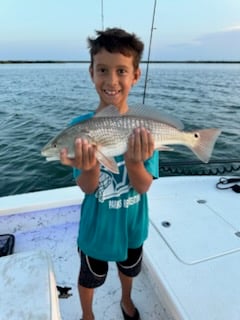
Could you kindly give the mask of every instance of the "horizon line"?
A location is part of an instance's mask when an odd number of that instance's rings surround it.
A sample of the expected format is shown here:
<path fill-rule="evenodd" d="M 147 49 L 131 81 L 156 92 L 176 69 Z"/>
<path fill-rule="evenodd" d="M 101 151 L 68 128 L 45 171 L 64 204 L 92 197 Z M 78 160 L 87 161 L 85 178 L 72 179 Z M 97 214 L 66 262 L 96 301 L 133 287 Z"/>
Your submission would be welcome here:
<path fill-rule="evenodd" d="M 23 64 L 40 63 L 38 64 L 45 63 L 90 63 L 90 60 L 58 60 L 42 59 L 32 60 L 24 59 L 18 60 L 0 60 L 0 64 Z M 240 63 L 240 60 L 193 60 L 189 59 L 187 60 L 154 60 L 146 61 L 148 60 L 143 60 L 139 63 L 145 63 L 143 64 L 150 63 L 234 63 Z"/>

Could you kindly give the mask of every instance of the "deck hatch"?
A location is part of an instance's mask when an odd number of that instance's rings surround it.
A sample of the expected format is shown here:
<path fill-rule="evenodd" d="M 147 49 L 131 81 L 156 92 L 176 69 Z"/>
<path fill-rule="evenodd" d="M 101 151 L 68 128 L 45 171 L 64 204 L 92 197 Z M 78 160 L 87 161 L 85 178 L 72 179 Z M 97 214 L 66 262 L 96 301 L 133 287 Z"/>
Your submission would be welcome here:
<path fill-rule="evenodd" d="M 220 210 L 221 206 L 218 202 L 217 209 L 212 205 L 211 201 L 198 201 L 198 199 L 188 198 L 182 199 L 175 196 L 158 199 L 151 199 L 150 204 L 150 218 L 151 222 L 171 250 L 179 260 L 186 264 L 193 264 L 216 258 L 240 250 L 240 238 L 236 235 L 237 229 L 223 217 Z"/>

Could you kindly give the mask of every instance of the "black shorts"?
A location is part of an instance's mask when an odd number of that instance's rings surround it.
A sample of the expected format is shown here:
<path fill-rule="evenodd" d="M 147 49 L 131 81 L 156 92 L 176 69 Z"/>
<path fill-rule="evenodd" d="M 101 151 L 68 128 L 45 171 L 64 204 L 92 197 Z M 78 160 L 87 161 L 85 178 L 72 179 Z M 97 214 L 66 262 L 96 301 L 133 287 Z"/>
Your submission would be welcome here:
<path fill-rule="evenodd" d="M 80 250 L 81 258 L 81 266 L 79 275 L 78 282 L 81 286 L 88 288 L 96 288 L 102 285 L 105 281 L 107 276 L 108 270 L 108 262 L 95 259 L 90 257 L 86 255 Z M 142 257 L 142 246 L 135 249 L 128 249 L 128 256 L 127 260 L 120 262 L 116 262 L 119 271 L 120 271 L 126 276 L 130 277 L 134 277 L 138 275 L 141 271 Z"/>

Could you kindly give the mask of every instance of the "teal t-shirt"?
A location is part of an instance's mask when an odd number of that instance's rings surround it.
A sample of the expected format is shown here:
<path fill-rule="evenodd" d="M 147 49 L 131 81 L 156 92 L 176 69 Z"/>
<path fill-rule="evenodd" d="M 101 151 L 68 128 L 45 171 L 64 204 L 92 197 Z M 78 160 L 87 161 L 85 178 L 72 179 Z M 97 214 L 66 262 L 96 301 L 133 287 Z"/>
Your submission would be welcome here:
<path fill-rule="evenodd" d="M 114 174 L 101 165 L 100 170 L 99 186 L 94 193 L 85 195 L 81 208 L 81 214 L 78 237 L 78 247 L 87 255 L 96 259 L 107 261 L 124 261 L 127 257 L 128 248 L 137 248 L 142 245 L 148 234 L 148 222 L 149 224 L 147 194 L 140 194 L 136 192 L 130 184 L 123 155 L 115 157 L 119 170 L 119 174 Z M 152 157 L 144 162 L 146 170 L 154 177 L 158 177 L 159 165 L 158 151 L 155 151 Z M 77 178 L 82 172 L 74 168 L 74 177 Z M 90 117 L 94 114 L 88 114 L 87 117 Z M 75 122 L 81 121 L 82 117 Z"/>
<path fill-rule="evenodd" d="M 148 209 L 147 194 L 140 194 L 136 192 L 130 184 L 123 156 L 114 157 L 117 161 L 120 173 L 114 174 L 108 170 L 101 166 L 99 185 L 94 194 L 86 194 L 81 207 L 81 215 L 78 238 L 78 246 L 84 253 L 96 259 L 108 261 L 124 261 L 127 257 L 128 248 L 136 248 L 142 245 L 148 234 Z M 154 177 L 158 177 L 158 152 L 156 151 L 152 157 L 145 162 L 145 167 Z M 75 169 L 75 177 L 79 176 L 79 171 Z"/>

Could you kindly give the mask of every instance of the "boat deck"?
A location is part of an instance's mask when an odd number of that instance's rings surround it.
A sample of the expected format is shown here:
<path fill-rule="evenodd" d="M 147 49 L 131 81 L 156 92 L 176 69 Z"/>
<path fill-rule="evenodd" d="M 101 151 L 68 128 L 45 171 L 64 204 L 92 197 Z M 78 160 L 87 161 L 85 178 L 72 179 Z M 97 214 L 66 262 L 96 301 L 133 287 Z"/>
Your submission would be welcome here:
<path fill-rule="evenodd" d="M 9 197 L 0 199 L 1 204 L 0 219 L 0 234 L 11 233 L 15 234 L 15 253 L 27 251 L 43 250 L 49 254 L 53 263 L 57 285 L 64 287 L 71 287 L 72 296 L 66 299 L 59 299 L 60 309 L 62 320 L 79 320 L 81 316 L 81 309 L 76 285 L 80 262 L 76 244 L 76 238 L 78 230 L 78 226 L 80 206 L 77 202 L 82 198 L 78 188 L 70 188 L 39 192 L 17 196 Z M 117 320 L 122 319 L 121 311 L 119 304 L 121 291 L 116 268 L 115 263 L 109 263 L 109 273 L 105 284 L 96 290 L 94 301 L 94 310 L 96 320 Z M 168 319 L 148 279 L 145 268 L 143 268 L 143 272 L 137 277 L 134 283 L 133 296 L 134 301 L 141 314 L 141 319 L 145 320 Z M 58 208 L 54 208 L 57 202 L 62 206 Z M 18 209 L 16 214 L 16 209 L 14 204 L 17 204 Z M 8 320 L 18 320 L 13 317 Z M 46 209 L 36 210 L 42 207 Z M 63 207 L 63 203 L 67 205 Z"/>
<path fill-rule="evenodd" d="M 154 181 L 149 193 L 149 206 L 150 218 L 149 235 L 144 247 L 144 260 L 143 271 L 135 280 L 133 292 L 133 299 L 141 314 L 141 320 L 239 320 L 240 310 L 239 298 L 240 294 L 240 274 L 239 270 L 240 252 L 240 201 L 239 194 L 230 189 L 226 190 L 217 190 L 216 185 L 220 178 L 216 176 L 166 177 Z M 81 312 L 76 285 L 80 261 L 76 249 L 76 239 L 78 228 L 80 206 L 83 195 L 77 187 L 66 188 L 16 196 L 0 198 L 0 234 L 13 233 L 16 238 L 15 252 L 22 252 L 30 250 L 46 250 L 52 258 L 57 284 L 61 286 L 72 287 L 72 296 L 67 299 L 60 299 L 60 309 L 63 320 L 80 320 Z M 116 320 L 122 319 L 121 311 L 119 306 L 120 294 L 120 287 L 114 263 L 110 263 L 109 274 L 105 284 L 96 290 L 94 305 L 96 320 Z M 14 318 L 8 320 L 20 320 Z"/>

